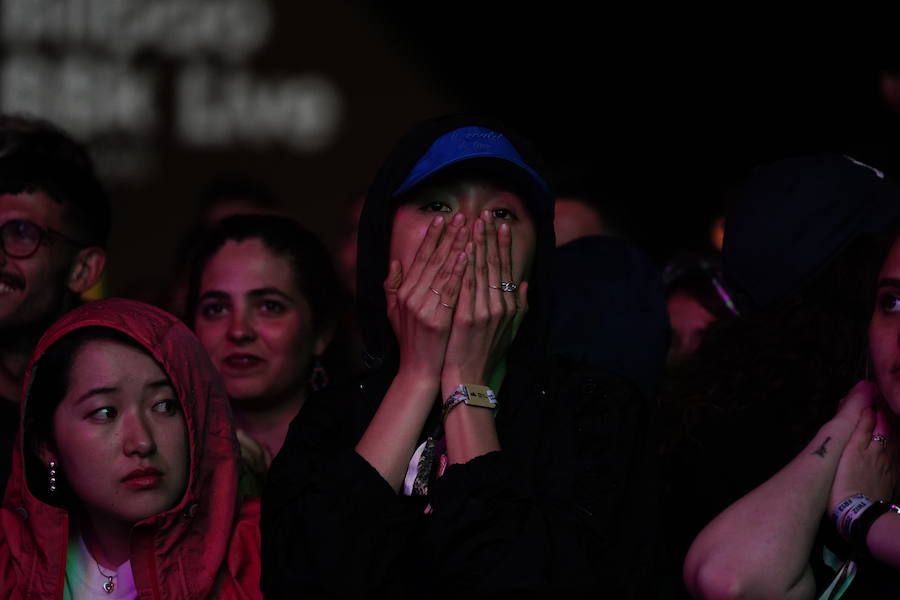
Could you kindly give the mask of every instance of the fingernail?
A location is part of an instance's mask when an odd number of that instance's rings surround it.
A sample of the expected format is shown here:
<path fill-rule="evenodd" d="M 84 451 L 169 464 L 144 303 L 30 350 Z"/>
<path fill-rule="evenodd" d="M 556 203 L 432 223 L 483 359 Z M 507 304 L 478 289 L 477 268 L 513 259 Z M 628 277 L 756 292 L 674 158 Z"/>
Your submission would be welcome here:
<path fill-rule="evenodd" d="M 486 222 L 490 222 L 491 220 L 491 214 L 489 210 L 484 210 L 482 213 L 482 219 Z"/>
<path fill-rule="evenodd" d="M 466 261 L 467 260 L 467 256 L 465 252 L 461 252 L 458 257 L 457 260 L 458 263 L 462 263 Z"/>
<path fill-rule="evenodd" d="M 474 243 L 470 241 L 466 244 L 466 248 L 465 249 L 466 253 L 470 255 L 474 253 Z"/>
<path fill-rule="evenodd" d="M 441 215 L 437 215 L 434 219 L 433 221 L 433 225 L 437 226 L 443 224 L 445 218 Z"/>
<path fill-rule="evenodd" d="M 468 235 L 468 230 L 464 228 L 461 228 L 457 233 L 457 239 L 461 240 L 466 238 Z"/>
<path fill-rule="evenodd" d="M 477 232 L 484 232 L 485 222 L 479 219 L 480 220 L 477 220 L 475 224 L 475 228 Z"/>
<path fill-rule="evenodd" d="M 506 223 L 502 223 L 499 228 L 500 231 L 504 233 L 508 233 L 509 231 L 509 225 Z"/>
<path fill-rule="evenodd" d="M 465 219 L 465 216 L 461 213 L 457 213 L 453 218 L 453 223 L 458 225 L 464 223 Z"/>

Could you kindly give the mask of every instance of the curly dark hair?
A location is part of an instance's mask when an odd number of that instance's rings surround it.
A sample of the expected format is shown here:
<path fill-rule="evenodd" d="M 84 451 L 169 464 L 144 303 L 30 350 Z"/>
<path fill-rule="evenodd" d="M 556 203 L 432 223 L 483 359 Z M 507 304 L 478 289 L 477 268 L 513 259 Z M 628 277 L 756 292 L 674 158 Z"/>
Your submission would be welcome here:
<path fill-rule="evenodd" d="M 680 517 L 666 525 L 675 561 L 682 560 L 694 537 L 716 514 L 774 474 L 802 450 L 821 425 L 833 416 L 840 400 L 865 374 L 868 326 L 875 298 L 877 273 L 900 229 L 896 227 L 886 233 L 860 235 L 799 289 L 766 309 L 743 312 L 741 316 L 712 323 L 695 353 L 685 361 L 670 368 L 663 394 L 662 411 L 665 428 L 660 455 L 666 475 L 664 490 L 665 503 Z"/>
<path fill-rule="evenodd" d="M 864 375 L 867 352 L 866 334 L 875 296 L 877 273 L 899 229 L 895 226 L 887 234 L 861 234 L 823 269 L 797 290 L 766 309 L 748 312 L 740 318 L 716 322 L 710 326 L 702 344 L 691 358 L 672 371 L 666 396 L 683 416 L 683 432 L 689 437 L 709 419 L 717 414 L 777 407 L 779 419 L 789 424 L 794 443 L 802 445 L 834 412 L 840 399 Z"/>

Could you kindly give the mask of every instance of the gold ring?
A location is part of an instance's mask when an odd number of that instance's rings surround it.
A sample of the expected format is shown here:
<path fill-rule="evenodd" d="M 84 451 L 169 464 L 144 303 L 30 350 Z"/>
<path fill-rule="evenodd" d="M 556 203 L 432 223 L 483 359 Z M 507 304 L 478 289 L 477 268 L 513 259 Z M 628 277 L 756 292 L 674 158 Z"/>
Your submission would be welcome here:
<path fill-rule="evenodd" d="M 432 287 L 430 289 L 432 292 L 440 297 L 441 296 L 441 292 Z"/>
<path fill-rule="evenodd" d="M 440 305 L 449 309 L 454 309 L 455 307 L 455 306 L 447 304 L 443 302 L 439 302 Z"/>

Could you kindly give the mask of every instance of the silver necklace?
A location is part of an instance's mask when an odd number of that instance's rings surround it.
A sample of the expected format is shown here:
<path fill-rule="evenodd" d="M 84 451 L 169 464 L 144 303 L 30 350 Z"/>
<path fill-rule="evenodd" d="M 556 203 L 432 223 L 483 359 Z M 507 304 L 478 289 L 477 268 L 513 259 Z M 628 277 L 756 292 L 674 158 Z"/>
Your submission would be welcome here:
<path fill-rule="evenodd" d="M 116 576 L 117 578 L 117 573 L 113 575 L 108 575 L 101 570 L 99 563 L 95 559 L 95 563 L 98 571 L 106 580 L 102 585 L 103 590 L 108 594 L 111 594 L 115 589 L 116 585 L 114 581 L 113 581 Z"/>

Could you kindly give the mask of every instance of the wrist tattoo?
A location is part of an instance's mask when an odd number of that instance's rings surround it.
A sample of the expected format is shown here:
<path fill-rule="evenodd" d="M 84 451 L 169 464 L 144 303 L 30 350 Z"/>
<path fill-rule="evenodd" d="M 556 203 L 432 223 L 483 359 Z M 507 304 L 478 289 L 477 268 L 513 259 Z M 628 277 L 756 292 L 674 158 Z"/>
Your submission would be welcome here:
<path fill-rule="evenodd" d="M 819 448 L 812 453 L 820 456 L 820 457 L 824 458 L 827 452 L 827 448 L 826 447 L 831 438 L 829 435 L 823 442 Z"/>

